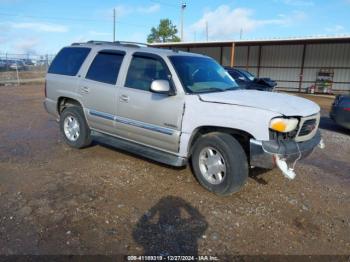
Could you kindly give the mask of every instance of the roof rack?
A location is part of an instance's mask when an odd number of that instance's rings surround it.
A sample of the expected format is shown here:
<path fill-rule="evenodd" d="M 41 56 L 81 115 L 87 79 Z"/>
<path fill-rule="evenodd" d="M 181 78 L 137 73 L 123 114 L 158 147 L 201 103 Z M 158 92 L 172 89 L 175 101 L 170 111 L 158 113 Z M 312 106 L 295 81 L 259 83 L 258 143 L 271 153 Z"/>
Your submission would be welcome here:
<path fill-rule="evenodd" d="M 121 46 L 138 47 L 147 47 L 148 45 L 149 44 L 135 42 L 123 41 L 105 41 L 91 40 L 86 42 L 80 43 L 72 43 L 71 45 L 73 46 L 87 44 L 104 45 L 112 45 Z"/>

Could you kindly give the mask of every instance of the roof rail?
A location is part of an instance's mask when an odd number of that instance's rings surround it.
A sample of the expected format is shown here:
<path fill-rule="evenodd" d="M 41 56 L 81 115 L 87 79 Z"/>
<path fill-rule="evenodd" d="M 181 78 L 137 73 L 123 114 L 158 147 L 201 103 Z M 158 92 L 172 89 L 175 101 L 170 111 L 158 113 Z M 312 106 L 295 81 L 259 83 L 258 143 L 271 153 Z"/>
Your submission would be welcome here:
<path fill-rule="evenodd" d="M 147 47 L 148 45 L 149 44 L 135 42 L 123 41 L 105 41 L 91 40 L 84 43 L 73 43 L 70 45 L 74 46 L 86 44 L 104 45 L 116 45 L 120 46 L 120 45 L 124 46 L 137 47 Z"/>

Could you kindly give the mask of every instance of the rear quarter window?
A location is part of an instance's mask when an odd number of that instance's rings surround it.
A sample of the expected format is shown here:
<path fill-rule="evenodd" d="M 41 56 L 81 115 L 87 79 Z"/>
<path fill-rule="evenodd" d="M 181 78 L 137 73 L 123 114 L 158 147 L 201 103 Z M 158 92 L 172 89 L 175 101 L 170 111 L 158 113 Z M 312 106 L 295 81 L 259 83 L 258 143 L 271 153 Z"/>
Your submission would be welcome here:
<path fill-rule="evenodd" d="M 66 47 L 61 50 L 56 56 L 51 64 L 49 68 L 48 73 L 64 75 L 73 76 L 75 76 L 78 72 L 82 64 L 89 53 L 91 49 L 90 48 L 82 47 Z"/>
<path fill-rule="evenodd" d="M 86 78 L 92 80 L 109 84 L 116 84 L 117 79 L 119 72 L 125 53 L 117 53 L 100 52 L 94 59 L 87 73 Z"/>

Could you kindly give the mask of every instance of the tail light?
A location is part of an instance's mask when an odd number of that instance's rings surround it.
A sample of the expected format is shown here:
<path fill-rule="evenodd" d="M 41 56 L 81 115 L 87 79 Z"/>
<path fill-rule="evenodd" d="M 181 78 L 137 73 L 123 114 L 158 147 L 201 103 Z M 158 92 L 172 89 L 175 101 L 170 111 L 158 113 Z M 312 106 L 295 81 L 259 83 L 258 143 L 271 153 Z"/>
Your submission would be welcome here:
<path fill-rule="evenodd" d="M 344 108 L 345 111 L 350 111 L 350 108 Z"/>

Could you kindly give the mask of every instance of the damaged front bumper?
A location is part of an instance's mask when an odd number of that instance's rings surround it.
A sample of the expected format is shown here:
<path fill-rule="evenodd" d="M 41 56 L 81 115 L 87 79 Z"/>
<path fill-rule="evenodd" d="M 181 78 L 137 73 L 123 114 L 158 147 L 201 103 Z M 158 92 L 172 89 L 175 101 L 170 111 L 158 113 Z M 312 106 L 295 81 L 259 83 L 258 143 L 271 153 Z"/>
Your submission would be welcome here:
<path fill-rule="evenodd" d="M 296 161 L 306 157 L 319 145 L 320 147 L 324 147 L 323 141 L 319 131 L 317 131 L 313 138 L 309 140 L 301 142 L 297 142 L 292 140 L 288 141 L 280 141 L 274 140 L 264 141 L 260 141 L 253 139 L 250 140 L 250 165 L 253 167 L 258 167 L 270 169 L 274 168 L 277 164 L 281 171 L 287 176 L 283 169 L 280 165 L 280 161 L 283 161 L 287 166 L 296 162 Z M 294 169 L 288 168 L 292 171 Z M 288 178 L 294 178 L 293 176 Z"/>

